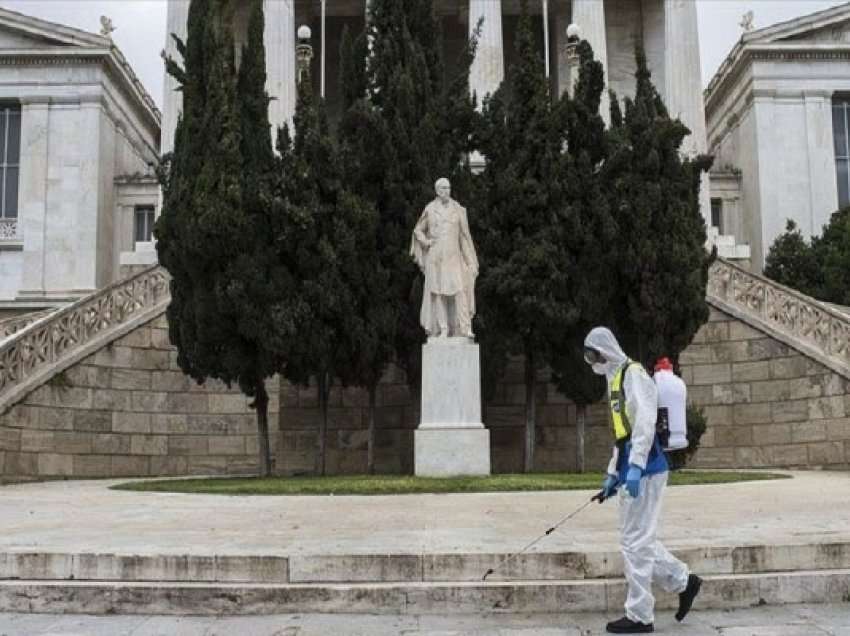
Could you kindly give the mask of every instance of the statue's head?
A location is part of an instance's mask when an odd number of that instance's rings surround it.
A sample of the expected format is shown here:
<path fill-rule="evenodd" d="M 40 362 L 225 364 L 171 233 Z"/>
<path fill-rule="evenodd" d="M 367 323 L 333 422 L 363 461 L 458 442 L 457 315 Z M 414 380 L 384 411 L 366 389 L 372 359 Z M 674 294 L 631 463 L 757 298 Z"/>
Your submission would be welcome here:
<path fill-rule="evenodd" d="M 438 197 L 444 203 L 448 201 L 451 195 L 451 186 L 450 181 L 446 178 L 441 178 L 436 181 L 435 186 L 435 190 Z"/>

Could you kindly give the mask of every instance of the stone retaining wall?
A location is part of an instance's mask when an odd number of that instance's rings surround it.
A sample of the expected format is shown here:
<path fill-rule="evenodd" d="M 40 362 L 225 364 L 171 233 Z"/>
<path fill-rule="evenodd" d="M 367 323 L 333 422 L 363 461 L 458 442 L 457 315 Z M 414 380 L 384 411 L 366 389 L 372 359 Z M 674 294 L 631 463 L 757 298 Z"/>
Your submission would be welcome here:
<path fill-rule="evenodd" d="M 788 346 L 724 313 L 715 310 L 692 344 L 682 355 L 683 378 L 688 386 L 690 401 L 703 407 L 710 424 L 697 457 L 697 465 L 707 467 L 796 467 L 842 469 L 850 468 L 850 382 L 821 364 L 799 354 Z"/>
<path fill-rule="evenodd" d="M 255 413 L 240 392 L 213 380 L 200 387 L 178 370 L 175 350 L 169 343 L 166 319 L 162 316 L 118 340 L 63 372 L 0 417 L 0 479 L 28 479 L 254 473 L 257 469 L 258 442 Z M 278 380 L 269 381 L 270 422 L 277 422 Z"/>
<path fill-rule="evenodd" d="M 740 468 L 763 467 L 787 468 L 796 467 L 850 468 L 850 382 L 822 365 L 799 354 L 786 345 L 713 308 L 710 319 L 681 358 L 683 378 L 689 387 L 689 401 L 704 408 L 709 424 L 694 465 L 704 467 Z M 418 423 L 418 410 L 399 370 L 388 372 L 378 394 L 377 472 L 413 472 L 413 433 Z M 483 418 L 491 433 L 491 457 L 493 472 L 522 472 L 525 395 L 522 360 L 514 360 L 494 398 L 484 409 Z M 549 372 L 540 372 L 537 387 L 538 424 L 535 464 L 538 471 L 571 471 L 576 469 L 576 407 L 548 382 Z M 361 473 L 365 471 L 368 412 L 365 393 L 355 390 L 334 390 L 329 427 L 327 465 L 329 473 Z M 283 474 L 310 472 L 314 466 L 318 412 L 315 389 L 299 389 L 287 386 L 282 389 L 278 470 Z M 599 404 L 588 409 L 585 438 L 585 465 L 588 470 L 603 470 L 610 454 L 611 442 L 606 406 Z"/>
<path fill-rule="evenodd" d="M 199 388 L 178 370 L 163 315 L 58 375 L 0 417 L 0 479 L 25 479 L 251 473 L 257 469 L 257 441 L 255 415 L 244 396 L 214 381 Z M 702 467 L 801 467 L 850 468 L 850 381 L 732 317 L 716 310 L 681 359 L 691 402 L 703 406 L 710 424 L 696 462 Z M 298 388 L 274 379 L 269 383 L 272 442 L 279 474 L 312 473 L 315 466 L 319 411 L 316 387 Z M 420 411 L 399 369 L 391 368 L 378 391 L 376 470 L 380 473 L 411 473 L 413 468 L 413 437 Z M 525 396 L 521 360 L 514 360 L 483 415 L 490 432 L 493 472 L 517 472 L 522 470 Z M 327 448 L 327 469 L 330 474 L 366 472 L 368 400 L 364 390 L 336 387 L 331 392 Z M 538 412 L 536 467 L 542 471 L 570 471 L 576 468 L 576 406 L 557 392 L 545 372 L 540 373 L 536 389 Z M 611 448 L 605 405 L 590 407 L 586 427 L 585 465 L 589 471 L 604 468 Z"/>

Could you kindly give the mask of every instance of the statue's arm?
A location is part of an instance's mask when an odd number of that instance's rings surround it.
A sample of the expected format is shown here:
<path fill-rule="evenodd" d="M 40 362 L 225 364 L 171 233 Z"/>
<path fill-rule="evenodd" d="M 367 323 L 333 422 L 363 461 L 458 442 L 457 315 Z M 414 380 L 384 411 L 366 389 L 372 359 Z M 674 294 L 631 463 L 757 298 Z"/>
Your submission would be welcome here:
<path fill-rule="evenodd" d="M 421 216 L 414 229 L 414 237 L 416 241 L 429 248 L 432 242 L 428 235 L 428 208 L 426 207 Z"/>

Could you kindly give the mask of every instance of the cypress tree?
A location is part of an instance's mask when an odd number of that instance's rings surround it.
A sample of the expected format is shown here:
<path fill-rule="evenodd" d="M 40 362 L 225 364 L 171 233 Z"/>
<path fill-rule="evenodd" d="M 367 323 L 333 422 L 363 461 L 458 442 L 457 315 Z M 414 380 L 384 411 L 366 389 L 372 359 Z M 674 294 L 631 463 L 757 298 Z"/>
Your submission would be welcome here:
<path fill-rule="evenodd" d="M 682 142 L 690 132 L 680 120 L 671 118 L 651 79 L 643 49 L 637 51 L 637 86 L 634 100 L 625 99 L 625 115 L 620 109 L 616 96 L 612 94 L 612 127 L 606 172 L 615 217 L 620 229 L 617 243 L 609 247 L 618 253 L 616 276 L 613 281 L 617 293 L 614 305 L 615 327 L 630 355 L 648 366 L 660 355 L 677 359 L 680 352 L 691 342 L 699 327 L 707 321 L 709 312 L 705 297 L 709 267 L 715 255 L 706 253 L 706 228 L 699 206 L 700 175 L 711 167 L 712 158 L 704 156 L 683 159 L 680 153 Z"/>
<path fill-rule="evenodd" d="M 356 237 L 358 257 L 355 266 L 350 270 L 353 296 L 358 307 L 356 323 L 349 334 L 352 346 L 349 379 L 352 384 L 367 389 L 369 405 L 367 449 L 367 473 L 375 473 L 376 422 L 377 392 L 379 384 L 394 356 L 398 305 L 387 264 L 395 262 L 396 254 L 386 253 L 386 247 L 374 202 L 380 197 L 381 162 L 370 160 L 376 140 L 386 135 L 379 113 L 367 99 L 366 68 L 368 51 L 365 32 L 352 39 L 347 29 L 343 33 L 341 48 L 343 63 L 340 76 L 344 108 L 339 130 L 339 154 L 345 187 L 349 193 L 357 193 L 358 221 L 352 226 Z"/>
<path fill-rule="evenodd" d="M 474 49 L 468 48 L 451 76 L 442 63 L 440 28 L 430 0 L 372 0 L 366 30 L 353 39 L 346 31 L 341 44 L 343 64 L 340 79 L 344 110 L 339 129 L 341 162 L 347 189 L 360 195 L 362 204 L 376 212 L 372 258 L 367 261 L 365 251 L 360 259 L 362 275 L 356 296 L 367 301 L 360 309 L 366 321 L 351 364 L 359 369 L 357 382 L 369 392 L 368 471 L 374 471 L 376 389 L 389 363 L 394 360 L 405 372 L 409 385 L 417 391 L 420 374 L 420 347 L 426 337 L 418 321 L 422 290 L 419 272 L 408 253 L 413 228 L 426 203 L 434 197 L 433 182 L 444 176 L 452 180 L 455 196 L 468 194 L 469 172 L 464 163 L 475 113 L 468 91 L 468 74 Z M 361 244 L 364 248 L 371 243 L 364 237 Z"/>
<path fill-rule="evenodd" d="M 558 114 L 551 101 L 542 61 L 536 53 L 530 18 L 524 10 L 517 33 L 517 62 L 500 88 L 484 103 L 481 126 L 477 136 L 478 147 L 487 159 L 486 167 L 481 177 L 480 207 L 474 210 L 474 233 L 482 263 L 478 284 L 479 310 L 479 334 L 486 366 L 503 367 L 505 354 L 522 354 L 525 360 L 526 414 L 524 453 L 524 471 L 533 471 L 536 424 L 535 387 L 538 373 L 545 365 L 554 330 L 568 327 L 578 320 L 578 309 L 562 295 L 570 286 L 571 272 L 562 268 L 564 253 L 557 228 L 576 212 L 563 205 L 564 185 L 561 173 L 563 140 Z"/>
<path fill-rule="evenodd" d="M 223 0 L 193 0 L 190 7 L 188 41 L 178 47 L 184 54 L 184 67 L 169 59 L 168 68 L 182 84 L 184 106 L 175 137 L 175 149 L 163 178 L 164 205 L 156 230 L 159 261 L 171 274 L 172 301 L 167 310 L 171 342 L 177 347 L 179 367 L 200 384 L 211 378 L 238 385 L 243 393 L 254 399 L 260 443 L 259 469 L 263 475 L 271 474 L 265 379 L 273 375 L 280 364 L 270 340 L 272 308 L 279 298 L 269 224 L 270 206 L 268 183 L 271 162 L 266 107 L 261 2 L 257 1 L 251 20 L 250 35 L 241 74 L 236 73 L 232 28 L 233 20 L 231 4 Z"/>
<path fill-rule="evenodd" d="M 589 372 L 582 355 L 584 337 L 593 326 L 606 323 L 613 291 L 605 276 L 614 265 L 617 231 L 603 187 L 603 172 L 607 149 L 605 124 L 599 112 L 604 82 L 604 73 L 601 63 L 594 59 L 592 48 L 586 40 L 578 44 L 579 64 L 579 78 L 572 97 L 567 92 L 562 96 L 558 109 L 562 127 L 561 134 L 566 141 L 566 152 L 562 154 L 560 174 L 564 182 L 560 218 L 556 229 L 559 246 L 559 266 L 566 274 L 556 295 L 563 304 L 576 306 L 579 318 L 571 323 L 554 326 L 546 358 L 553 372 L 552 380 L 560 392 L 576 404 L 576 470 L 584 472 L 584 444 L 587 407 L 601 399 L 605 390 L 605 380 Z"/>
<path fill-rule="evenodd" d="M 386 306 L 376 301 L 388 278 L 377 262 L 375 243 L 377 236 L 377 213 L 344 182 L 342 155 L 331 133 L 324 102 L 315 98 L 308 77 L 301 81 L 294 120 L 295 136 L 291 139 L 287 129 L 280 131 L 282 173 L 280 192 L 299 210 L 281 244 L 282 256 L 297 274 L 297 280 L 289 301 L 301 309 L 282 341 L 285 375 L 290 381 L 306 384 L 315 377 L 318 390 L 321 415 L 317 444 L 317 473 L 324 475 L 326 466 L 329 392 L 334 383 L 376 386 L 392 347 L 378 337 L 385 322 Z"/>
<path fill-rule="evenodd" d="M 454 67 L 454 74 L 447 74 L 442 57 L 442 39 L 432 0 L 372 0 L 366 34 L 357 39 L 357 51 L 364 51 L 367 41 L 372 43 L 371 54 L 361 76 L 353 75 L 346 91 L 351 107 L 341 130 L 342 142 L 357 159 L 360 166 L 348 174 L 359 191 L 378 211 L 380 233 L 377 244 L 381 266 L 388 272 L 388 320 L 395 324 L 393 345 L 396 362 L 405 370 L 409 384 L 416 389 L 419 380 L 421 347 L 426 335 L 419 323 L 421 281 L 418 269 L 408 254 L 412 231 L 424 207 L 434 196 L 433 184 L 440 176 L 452 180 L 454 196 L 463 200 L 469 192 L 469 169 L 466 160 L 475 113 L 468 89 L 468 75 L 474 49 L 470 47 Z"/>

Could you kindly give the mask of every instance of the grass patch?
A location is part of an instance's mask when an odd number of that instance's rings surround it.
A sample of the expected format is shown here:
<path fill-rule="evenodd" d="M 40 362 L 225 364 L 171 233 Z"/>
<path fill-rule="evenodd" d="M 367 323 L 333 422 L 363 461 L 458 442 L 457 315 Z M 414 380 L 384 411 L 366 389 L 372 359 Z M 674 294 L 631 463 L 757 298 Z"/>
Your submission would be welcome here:
<path fill-rule="evenodd" d="M 185 479 L 132 482 L 116 485 L 111 489 L 133 491 L 232 495 L 378 495 L 401 494 L 546 491 L 565 490 L 591 490 L 599 488 L 603 477 L 601 473 L 572 474 L 567 473 L 541 474 L 503 474 L 486 477 L 424 478 L 409 476 L 343 476 L 319 477 L 231 478 Z M 778 479 L 788 477 L 780 474 L 744 472 L 680 471 L 671 473 L 670 485 L 707 485 Z"/>

